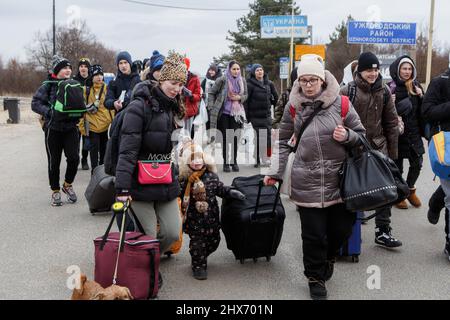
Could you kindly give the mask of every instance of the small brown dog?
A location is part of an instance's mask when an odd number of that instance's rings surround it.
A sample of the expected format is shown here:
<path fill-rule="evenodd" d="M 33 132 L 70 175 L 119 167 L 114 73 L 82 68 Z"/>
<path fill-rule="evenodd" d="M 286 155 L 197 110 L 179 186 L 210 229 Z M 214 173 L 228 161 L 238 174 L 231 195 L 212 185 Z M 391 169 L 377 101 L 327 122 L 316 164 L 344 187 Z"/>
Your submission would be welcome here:
<path fill-rule="evenodd" d="M 103 288 L 101 285 L 94 281 L 88 281 L 85 274 L 81 274 L 80 279 L 80 289 L 75 288 L 72 295 L 71 300 L 132 300 L 134 299 L 130 292 L 128 288 L 115 285 L 111 285 L 111 286 L 107 288 Z"/>

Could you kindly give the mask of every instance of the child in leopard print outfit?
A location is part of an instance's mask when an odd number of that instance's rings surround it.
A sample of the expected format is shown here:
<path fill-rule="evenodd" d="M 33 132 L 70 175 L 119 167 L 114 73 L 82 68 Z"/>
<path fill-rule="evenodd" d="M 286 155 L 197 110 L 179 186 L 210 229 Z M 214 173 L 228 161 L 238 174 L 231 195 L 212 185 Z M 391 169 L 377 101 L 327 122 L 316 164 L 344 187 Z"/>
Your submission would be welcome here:
<path fill-rule="evenodd" d="M 199 280 L 203 280 L 207 279 L 207 257 L 217 249 L 220 241 L 220 226 L 219 207 L 216 196 L 223 197 L 230 197 L 238 199 L 244 199 L 245 197 L 241 192 L 223 184 L 218 178 L 216 166 L 212 158 L 204 153 L 200 145 L 192 143 L 185 143 L 181 154 L 179 163 L 180 173 L 179 177 L 181 186 L 182 211 L 185 217 L 184 230 L 190 237 L 189 249 L 192 260 L 193 277 Z"/>

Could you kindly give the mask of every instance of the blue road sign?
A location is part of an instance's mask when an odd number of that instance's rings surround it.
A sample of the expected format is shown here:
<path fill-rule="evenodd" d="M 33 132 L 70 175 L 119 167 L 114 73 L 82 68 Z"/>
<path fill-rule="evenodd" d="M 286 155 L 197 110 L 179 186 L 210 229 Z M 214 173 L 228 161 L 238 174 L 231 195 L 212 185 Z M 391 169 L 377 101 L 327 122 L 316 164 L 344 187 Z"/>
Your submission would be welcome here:
<path fill-rule="evenodd" d="M 289 57 L 280 57 L 279 60 L 280 72 L 279 77 L 280 75 L 280 79 L 288 79 L 289 73 L 288 68 L 289 70 Z"/>
<path fill-rule="evenodd" d="M 261 32 L 261 38 L 291 38 L 292 26 L 294 38 L 308 38 L 308 29 L 307 16 L 294 16 L 294 20 L 292 22 L 292 16 L 260 16 Z"/>
<path fill-rule="evenodd" d="M 416 23 L 379 22 L 349 21 L 348 26 L 347 43 L 352 44 L 387 44 L 410 45 L 416 45 Z"/>

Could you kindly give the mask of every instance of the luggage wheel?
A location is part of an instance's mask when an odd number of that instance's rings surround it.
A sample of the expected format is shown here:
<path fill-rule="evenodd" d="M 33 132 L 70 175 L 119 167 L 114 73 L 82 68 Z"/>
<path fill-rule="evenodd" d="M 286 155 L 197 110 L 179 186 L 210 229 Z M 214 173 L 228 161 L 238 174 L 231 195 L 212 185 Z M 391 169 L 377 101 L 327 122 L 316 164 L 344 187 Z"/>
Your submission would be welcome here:
<path fill-rule="evenodd" d="M 270 256 L 266 256 L 266 261 L 269 262 L 271 261 L 271 257 Z"/>
<path fill-rule="evenodd" d="M 240 260 L 241 265 L 242 264 L 244 264 L 244 259 L 242 257 Z"/>
<path fill-rule="evenodd" d="M 354 263 L 358 263 L 359 261 L 359 256 L 357 255 L 353 255 L 352 258 L 352 262 Z"/>

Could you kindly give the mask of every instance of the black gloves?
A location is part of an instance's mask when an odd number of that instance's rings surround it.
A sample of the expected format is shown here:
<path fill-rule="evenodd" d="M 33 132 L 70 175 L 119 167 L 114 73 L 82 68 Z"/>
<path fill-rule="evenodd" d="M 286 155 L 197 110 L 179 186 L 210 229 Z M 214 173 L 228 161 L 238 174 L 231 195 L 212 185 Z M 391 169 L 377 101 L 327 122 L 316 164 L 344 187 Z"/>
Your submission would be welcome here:
<path fill-rule="evenodd" d="M 97 108 L 96 104 L 92 103 L 93 104 L 88 105 L 86 109 L 87 111 L 88 112 L 92 114 L 94 114 L 98 112 L 98 106 Z"/>
<path fill-rule="evenodd" d="M 230 189 L 229 193 L 229 197 L 235 199 L 241 200 L 245 200 L 246 198 L 246 197 L 243 193 L 238 190 L 234 189 Z"/>

